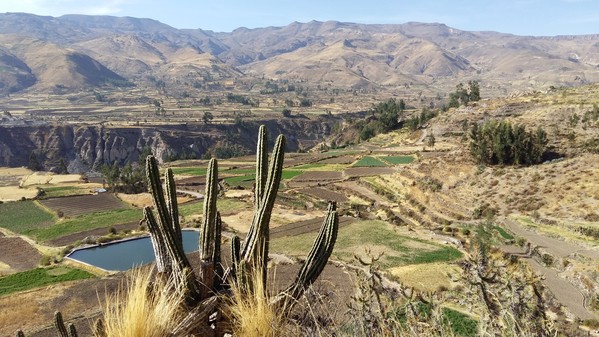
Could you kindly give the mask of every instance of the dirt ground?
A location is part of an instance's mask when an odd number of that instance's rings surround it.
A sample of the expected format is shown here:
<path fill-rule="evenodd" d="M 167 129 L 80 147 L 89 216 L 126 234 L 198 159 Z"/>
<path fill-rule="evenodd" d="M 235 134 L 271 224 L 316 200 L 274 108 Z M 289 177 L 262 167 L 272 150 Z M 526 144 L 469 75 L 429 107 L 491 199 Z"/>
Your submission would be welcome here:
<path fill-rule="evenodd" d="M 2 236 L 0 239 L 0 262 L 2 262 L 9 266 L 9 269 L 4 273 L 11 273 L 29 270 L 37 267 L 42 256 L 40 252 L 20 237 L 8 237 Z M 3 274 L 0 268 L 0 276 Z"/>
<path fill-rule="evenodd" d="M 84 214 L 126 208 L 126 205 L 113 194 L 111 193 L 99 193 L 101 194 L 58 198 L 43 200 L 40 201 L 41 204 L 55 211 L 62 211 L 66 217 L 72 217 Z"/>

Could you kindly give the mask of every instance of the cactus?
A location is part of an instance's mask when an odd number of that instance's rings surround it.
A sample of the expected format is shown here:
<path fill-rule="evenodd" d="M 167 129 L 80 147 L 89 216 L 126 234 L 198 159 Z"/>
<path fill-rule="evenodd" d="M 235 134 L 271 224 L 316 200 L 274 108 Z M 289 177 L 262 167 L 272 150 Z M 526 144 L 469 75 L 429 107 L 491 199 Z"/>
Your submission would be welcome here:
<path fill-rule="evenodd" d="M 167 192 L 167 199 L 165 199 L 156 158 L 149 156 L 146 160 L 146 173 L 148 181 L 148 185 L 159 218 L 155 217 L 153 211 L 148 207 L 144 208 L 144 216 L 151 234 L 151 239 L 154 249 L 159 273 L 172 277 L 177 289 L 183 289 L 185 296 L 185 302 L 190 308 L 203 299 L 202 295 L 203 289 L 195 278 L 192 271 L 191 266 L 184 253 L 180 226 L 178 218 L 178 210 L 176 198 L 176 189 L 173 174 L 170 168 L 166 170 L 165 177 Z"/>
<path fill-rule="evenodd" d="M 78 334 L 74 324 L 70 323 L 68 327 L 69 329 L 70 337 L 78 337 Z"/>
<path fill-rule="evenodd" d="M 252 266 L 259 266 L 265 271 L 267 266 L 268 258 L 269 225 L 273 207 L 282 175 L 285 143 L 285 138 L 282 134 L 277 138 L 270 163 L 267 171 L 266 165 L 267 159 L 266 149 L 267 145 L 267 134 L 265 126 L 260 126 L 260 134 L 257 151 L 256 174 L 255 211 L 253 220 L 247 235 L 242 254 L 242 257 L 246 264 Z M 267 273 L 262 273 L 264 289 L 266 289 L 266 283 Z"/>
<path fill-rule="evenodd" d="M 227 285 L 232 281 L 246 283 L 251 292 L 251 268 L 259 268 L 258 272 L 263 276 L 262 282 L 266 290 L 269 238 L 269 222 L 282 175 L 285 144 L 285 138 L 282 134 L 277 138 L 269 164 L 267 152 L 268 135 L 265 126 L 260 126 L 257 148 L 256 173 L 254 206 L 255 210 L 253 220 L 242 249 L 239 237 L 233 236 L 231 244 L 232 265 L 224 272 L 221 261 L 222 223 L 216 204 L 218 189 L 218 166 L 215 158 L 210 161 L 207 173 L 204 203 L 204 218 L 200 231 L 199 250 L 200 264 L 199 279 L 195 277 L 183 248 L 174 177 L 171 169 L 167 169 L 165 175 L 166 198 L 162 184 L 156 159 L 152 156 L 146 157 L 146 175 L 156 214 L 148 206 L 142 210 L 149 229 L 159 275 L 173 280 L 176 289 L 184 291 L 184 308 L 187 313 L 170 335 L 174 336 L 198 333 L 222 336 L 230 326 L 222 315 L 217 315 L 224 296 L 230 295 Z M 332 252 L 336 240 L 339 222 L 335 203 L 331 202 L 321 229 L 304 263 L 294 281 L 288 288 L 271 299 L 271 303 L 288 312 L 292 305 L 317 278 L 323 270 Z M 67 332 L 61 313 L 57 311 L 55 315 L 55 325 L 60 337 L 78 337 L 76 327 L 71 323 Z M 106 336 L 103 321 L 98 319 L 93 329 L 96 336 Z M 17 330 L 16 337 L 25 337 L 23 331 Z"/>
<path fill-rule="evenodd" d="M 165 171 L 166 197 L 161 183 L 156 159 L 150 155 L 146 161 L 146 171 L 150 192 L 153 197 L 155 210 L 158 216 L 149 208 L 144 208 L 144 215 L 149 228 L 159 273 L 172 278 L 185 289 L 188 314 L 173 332 L 177 333 L 215 329 L 210 327 L 221 326 L 220 322 L 208 322 L 208 317 L 215 317 L 211 314 L 219 310 L 220 297 L 227 296 L 228 283 L 235 281 L 245 283 L 249 282 L 251 268 L 258 268 L 266 290 L 268 256 L 269 250 L 269 225 L 273 207 L 282 176 L 285 145 L 285 138 L 282 134 L 276 140 L 272 156 L 269 163 L 267 151 L 268 137 L 266 128 L 261 125 L 257 144 L 256 173 L 254 200 L 255 214 L 242 248 L 239 237 L 234 236 L 231 243 L 232 266 L 223 272 L 221 261 L 222 222 L 216 204 L 218 189 L 218 164 L 216 159 L 211 159 L 207 169 L 203 219 L 200 230 L 199 249 L 200 264 L 199 277 L 195 278 L 182 247 L 181 229 L 178 220 L 175 183 L 170 168 Z M 285 290 L 271 299 L 272 305 L 278 305 L 285 310 L 290 310 L 293 301 L 301 296 L 304 290 L 314 282 L 323 270 L 332 252 L 338 231 L 338 217 L 335 204 L 330 202 L 327 214 L 314 244 L 293 283 Z"/>
<path fill-rule="evenodd" d="M 62 315 L 59 311 L 56 311 L 54 315 L 54 324 L 56 329 L 58 330 L 60 337 L 69 337 L 66 327 L 63 320 Z"/>

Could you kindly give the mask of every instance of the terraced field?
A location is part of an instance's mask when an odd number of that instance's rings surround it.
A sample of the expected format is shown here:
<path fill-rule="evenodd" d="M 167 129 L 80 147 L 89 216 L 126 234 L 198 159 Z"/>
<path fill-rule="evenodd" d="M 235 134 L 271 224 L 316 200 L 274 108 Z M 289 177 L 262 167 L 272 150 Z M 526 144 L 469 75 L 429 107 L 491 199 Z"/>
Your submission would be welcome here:
<path fill-rule="evenodd" d="M 67 217 L 74 217 L 85 214 L 97 212 L 103 212 L 115 210 L 126 209 L 130 207 L 125 204 L 112 193 L 101 193 L 96 195 L 91 195 L 67 197 L 62 198 L 50 199 L 40 201 L 41 204 L 56 212 L 60 211 Z"/>

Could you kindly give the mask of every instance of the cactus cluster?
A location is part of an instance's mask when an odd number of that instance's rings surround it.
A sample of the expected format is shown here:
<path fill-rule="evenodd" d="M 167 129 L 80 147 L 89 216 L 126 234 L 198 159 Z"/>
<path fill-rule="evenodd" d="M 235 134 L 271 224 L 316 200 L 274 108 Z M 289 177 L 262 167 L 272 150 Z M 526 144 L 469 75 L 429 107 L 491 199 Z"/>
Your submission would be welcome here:
<path fill-rule="evenodd" d="M 218 167 L 216 159 L 211 159 L 207 168 L 203 223 L 201 224 L 199 246 L 200 268 L 197 279 L 182 249 L 181 230 L 178 217 L 175 187 L 172 171 L 168 168 L 165 174 L 166 198 L 161 182 L 156 159 L 150 155 L 146 160 L 148 184 L 154 201 L 157 218 L 149 207 L 143 210 L 152 239 L 159 274 L 173 279 L 184 292 L 188 314 L 172 334 L 183 334 L 201 330 L 205 331 L 220 325 L 208 321 L 218 309 L 219 298 L 226 294 L 231 282 L 250 282 L 250 273 L 257 270 L 262 277 L 264 289 L 266 289 L 269 245 L 269 223 L 282 176 L 285 145 L 285 137 L 281 134 L 277 139 L 269 162 L 267 150 L 268 138 L 266 127 L 261 126 L 259 132 L 256 159 L 256 176 L 254 196 L 254 216 L 246 238 L 243 242 L 235 235 L 231 241 L 232 265 L 225 270 L 221 264 L 222 222 L 216 204 L 218 192 Z M 332 252 L 338 231 L 338 217 L 335 203 L 330 203 L 325 219 L 315 242 L 293 283 L 280 293 L 272 297 L 271 303 L 287 310 L 318 277 L 324 268 Z M 221 335 L 225 331 L 212 331 L 217 335 Z M 252 289 L 251 283 L 244 289 Z"/>
<path fill-rule="evenodd" d="M 78 334 L 74 324 L 70 323 L 67 327 L 65 324 L 62 315 L 60 311 L 56 311 L 54 314 L 54 326 L 58 333 L 58 337 L 78 337 Z M 16 335 L 18 337 L 25 337 L 25 333 L 21 330 L 17 330 Z"/>
<path fill-rule="evenodd" d="M 184 252 L 179 218 L 175 184 L 172 170 L 168 168 L 165 173 L 163 187 L 157 161 L 152 155 L 146 158 L 146 173 L 149 190 L 153 198 L 154 209 L 145 206 L 143 213 L 150 232 L 159 277 L 171 279 L 176 285 L 172 288 L 182 292 L 183 304 L 187 313 L 169 336 L 177 336 L 198 333 L 204 335 L 221 336 L 230 331 L 230 325 L 219 312 L 223 297 L 230 295 L 229 289 L 232 282 L 244 283 L 243 288 L 252 291 L 252 272 L 262 276 L 263 289 L 267 289 L 267 268 L 269 248 L 269 223 L 282 176 L 285 145 L 285 138 L 282 134 L 276 140 L 272 156 L 269 163 L 267 150 L 268 138 L 266 127 L 260 126 L 257 146 L 254 200 L 255 213 L 247 235 L 243 242 L 235 235 L 231 240 L 232 264 L 225 270 L 221 262 L 222 222 L 216 203 L 218 192 L 218 164 L 216 159 L 211 159 L 207 169 L 203 219 L 200 230 L 199 247 L 200 268 L 196 276 Z M 270 299 L 270 303 L 281 310 L 290 310 L 293 304 L 318 277 L 323 270 L 332 252 L 336 240 L 339 222 L 335 203 L 331 202 L 315 242 L 293 283 L 284 290 Z M 74 324 L 65 325 L 60 312 L 55 312 L 55 325 L 60 337 L 78 337 Z M 102 320 L 98 320 L 94 328 L 96 336 L 105 336 Z M 19 329 L 16 336 L 25 337 L 24 333 Z"/>

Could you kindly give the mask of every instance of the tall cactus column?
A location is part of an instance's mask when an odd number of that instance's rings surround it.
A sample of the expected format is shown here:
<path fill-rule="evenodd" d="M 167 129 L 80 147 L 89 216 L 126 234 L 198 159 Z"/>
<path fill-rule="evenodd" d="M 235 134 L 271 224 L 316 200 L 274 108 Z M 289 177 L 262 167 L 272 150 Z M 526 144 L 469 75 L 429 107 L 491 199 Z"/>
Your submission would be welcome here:
<path fill-rule="evenodd" d="M 269 225 L 272 211 L 282 176 L 285 146 L 285 137 L 280 134 L 277 138 L 270 163 L 267 168 L 268 159 L 267 156 L 267 131 L 265 126 L 260 126 L 257 149 L 255 199 L 255 211 L 252 223 L 246 238 L 241 258 L 246 266 L 260 268 L 262 274 L 264 289 L 266 289 L 267 269 L 269 246 Z"/>
<path fill-rule="evenodd" d="M 167 193 L 165 198 L 156 159 L 152 156 L 148 156 L 146 160 L 146 172 L 149 189 L 154 201 L 154 207 L 158 215 L 157 219 L 149 207 L 144 208 L 144 214 L 151 236 L 156 258 L 159 273 L 172 278 L 176 285 L 175 289 L 183 290 L 187 306 L 193 306 L 202 300 L 200 286 L 195 278 L 190 264 L 185 255 L 183 248 L 181 230 L 178 217 L 178 209 L 175 184 L 173 174 L 170 168 L 166 170 L 165 177 Z"/>

